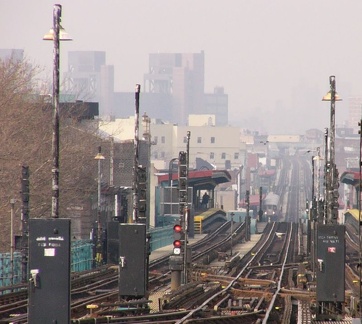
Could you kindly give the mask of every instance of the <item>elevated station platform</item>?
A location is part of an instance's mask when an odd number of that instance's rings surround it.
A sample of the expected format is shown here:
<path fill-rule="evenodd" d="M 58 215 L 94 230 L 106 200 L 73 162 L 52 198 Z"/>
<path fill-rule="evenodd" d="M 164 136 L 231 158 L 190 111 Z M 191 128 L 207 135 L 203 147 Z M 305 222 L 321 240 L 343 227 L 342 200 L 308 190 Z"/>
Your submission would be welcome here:
<path fill-rule="evenodd" d="M 213 222 L 218 220 L 222 221 L 226 221 L 226 213 L 224 210 L 216 208 L 210 208 L 194 216 L 194 233 L 197 234 L 202 234 L 205 227 Z"/>

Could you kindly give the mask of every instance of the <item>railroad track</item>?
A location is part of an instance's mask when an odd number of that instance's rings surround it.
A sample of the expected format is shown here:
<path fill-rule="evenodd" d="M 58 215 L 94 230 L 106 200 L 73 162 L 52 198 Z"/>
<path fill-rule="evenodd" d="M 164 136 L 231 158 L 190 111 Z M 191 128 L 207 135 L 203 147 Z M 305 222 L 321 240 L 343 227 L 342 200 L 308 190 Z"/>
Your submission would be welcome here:
<path fill-rule="evenodd" d="M 272 319 L 276 316 L 272 310 L 267 316 L 267 304 L 274 299 L 274 305 L 270 309 L 275 310 L 275 304 L 280 304 L 286 301 L 283 305 L 288 308 L 291 293 L 277 288 L 277 283 L 282 281 L 281 271 L 290 257 L 289 249 L 282 246 L 292 241 L 291 236 L 293 225 L 283 223 L 279 224 L 275 223 L 269 225 L 264 239 L 246 256 L 244 261 L 240 260 L 243 265 L 234 265 L 239 272 L 233 277 L 221 276 L 217 277 L 209 275 L 205 278 L 186 287 L 182 286 L 182 291 L 178 293 L 178 297 L 168 295 L 168 305 L 162 313 L 154 314 L 147 313 L 147 309 L 139 305 L 129 308 L 129 311 L 116 311 L 114 306 L 118 303 L 112 300 L 118 298 L 118 290 L 116 289 L 93 296 L 85 297 L 72 302 L 72 315 L 75 309 L 86 309 L 86 305 L 93 303 L 99 305 L 98 318 L 80 318 L 72 320 L 73 324 L 102 323 L 140 323 L 144 321 L 158 321 L 164 323 L 253 323 L 267 317 Z M 233 298 L 241 298 L 243 295 L 243 305 L 228 305 Z M 260 278 L 256 273 L 274 272 L 270 279 Z M 75 294 L 82 295 L 88 292 L 76 287 Z M 26 323 L 26 314 L 18 317 L 19 323 Z M 256 285 L 267 287 L 268 291 L 263 293 L 263 289 L 257 289 Z M 206 240 L 198 244 L 207 248 L 207 240 Z M 97 289 L 93 284 L 88 284 L 88 288 Z M 210 254 L 209 247 L 203 251 Z M 276 250 L 283 251 L 277 256 Z M 271 263 L 271 255 L 276 256 Z M 289 317 L 284 311 L 284 319 Z M 224 237 L 220 242 L 227 242 Z M 278 268 L 278 270 L 271 271 L 271 268 Z M 145 300 L 138 303 L 146 304 Z M 211 236 L 211 241 L 216 238 Z M 192 309 L 188 311 L 184 309 Z"/>
<path fill-rule="evenodd" d="M 197 323 L 211 323 L 209 318 L 211 311 L 217 309 L 219 323 L 240 323 L 240 318 L 235 316 L 245 316 L 253 314 L 260 320 L 268 321 L 276 315 L 271 310 L 275 309 L 277 303 L 281 303 L 278 299 L 290 298 L 291 292 L 286 292 L 281 290 L 284 269 L 290 258 L 289 248 L 292 248 L 291 239 L 295 232 L 296 225 L 283 223 L 281 224 L 274 224 L 266 237 L 258 248 L 252 250 L 246 259 L 248 260 L 235 276 L 229 276 L 205 275 L 204 281 L 214 285 L 218 283 L 219 290 L 203 302 L 198 301 L 199 306 L 195 307 L 185 316 L 179 319 L 176 323 L 189 323 L 196 322 L 195 318 L 202 316 L 207 318 L 202 319 L 198 318 Z M 272 246 L 279 250 L 281 246 L 279 241 L 283 241 L 282 256 L 279 263 L 272 266 L 279 268 L 278 275 L 274 276 L 274 281 L 269 279 L 260 279 L 251 278 L 251 274 L 257 267 L 262 268 L 266 271 L 266 267 L 260 265 L 260 260 L 272 250 Z M 249 302 L 242 305 L 234 305 L 236 300 L 242 300 L 239 298 L 248 298 Z M 285 238 L 281 239 L 276 233 L 280 233 L 284 227 Z M 182 300 L 192 299 L 187 294 L 182 296 Z M 270 309 L 269 314 L 265 304 L 270 301 Z M 250 312 L 246 311 L 245 307 L 251 307 Z M 177 301 L 173 300 L 173 305 L 177 305 Z M 288 311 L 283 315 L 288 318 Z M 179 307 L 185 306 L 180 302 Z M 289 315 L 292 312 L 290 307 Z"/>
<path fill-rule="evenodd" d="M 90 304 L 96 304 L 101 305 L 105 303 L 117 302 L 119 296 L 118 289 L 118 270 L 116 266 L 104 266 L 104 267 L 78 274 L 73 274 L 72 279 L 72 289 L 71 293 L 72 299 L 71 310 L 72 318 L 78 318 L 87 315 L 87 310 L 86 306 Z M 217 251 L 222 251 L 228 249 L 230 245 L 230 225 L 227 221 L 213 233 L 196 243 L 192 245 L 194 251 L 193 262 L 203 262 L 202 257 L 211 260 L 217 256 Z M 18 314 L 15 320 L 21 323 L 26 323 L 27 301 L 27 284 L 17 287 L 18 290 L 9 294 L 4 294 L 0 296 L 0 318 L 4 318 L 0 323 L 6 323 L 10 321 L 10 317 L 14 314 Z M 163 285 L 167 284 L 169 280 L 168 273 L 168 264 L 169 256 L 166 256 L 150 262 L 150 286 Z M 245 224 L 240 224 L 234 228 L 234 233 L 233 242 L 236 243 L 244 234 Z M 158 269 L 163 273 L 161 276 L 153 276 L 153 272 Z M 93 312 L 98 314 L 98 311 Z"/>

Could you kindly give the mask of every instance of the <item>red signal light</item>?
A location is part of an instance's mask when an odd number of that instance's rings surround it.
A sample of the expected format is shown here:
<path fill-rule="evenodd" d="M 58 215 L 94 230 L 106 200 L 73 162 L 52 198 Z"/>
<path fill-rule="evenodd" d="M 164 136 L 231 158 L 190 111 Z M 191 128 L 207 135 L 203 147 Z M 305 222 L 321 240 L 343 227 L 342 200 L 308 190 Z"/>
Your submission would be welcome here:
<path fill-rule="evenodd" d="M 180 240 L 175 240 L 173 243 L 174 247 L 177 248 L 181 247 L 181 245 L 182 245 Z"/>
<path fill-rule="evenodd" d="M 174 228 L 174 232 L 179 233 L 181 233 L 182 229 L 181 225 L 177 224 L 175 224 L 173 230 Z"/>

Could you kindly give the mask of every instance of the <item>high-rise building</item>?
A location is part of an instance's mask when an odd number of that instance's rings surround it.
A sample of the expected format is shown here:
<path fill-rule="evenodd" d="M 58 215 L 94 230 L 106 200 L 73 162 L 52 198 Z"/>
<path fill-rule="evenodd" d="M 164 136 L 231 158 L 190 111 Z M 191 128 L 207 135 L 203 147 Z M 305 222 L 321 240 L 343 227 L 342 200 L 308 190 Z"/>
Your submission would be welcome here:
<path fill-rule="evenodd" d="M 141 89 L 140 114 L 146 113 L 151 118 L 160 119 L 180 125 L 186 125 L 189 114 L 204 114 L 215 115 L 215 125 L 219 126 L 228 125 L 228 96 L 222 87 L 216 87 L 213 93 L 204 93 L 204 51 L 198 53 L 155 53 L 149 54 L 149 71 L 144 76 L 144 85 Z M 99 101 L 99 113 L 101 117 L 124 118 L 134 115 L 134 92 L 114 92 L 114 69 L 112 65 L 106 65 L 106 52 L 94 51 L 71 51 L 68 55 L 68 70 L 65 74 L 65 92 L 73 95 L 72 100 L 76 99 L 88 101 Z"/>
<path fill-rule="evenodd" d="M 199 53 L 155 53 L 149 54 L 149 72 L 144 75 L 145 89 L 146 93 L 168 96 L 171 96 L 171 118 L 169 121 L 182 125 L 186 125 L 188 116 L 192 114 L 210 114 L 215 115 L 215 125 L 220 126 L 228 124 L 228 95 L 224 93 L 224 87 L 215 87 L 214 93 L 205 93 L 204 86 L 204 79 L 205 71 L 204 66 L 205 56 L 203 50 Z M 163 115 L 154 116 L 147 111 L 147 113 L 152 117 L 165 119 Z"/>
<path fill-rule="evenodd" d="M 173 120 L 177 120 L 179 124 L 186 125 L 188 115 L 203 111 L 204 105 L 204 51 L 200 53 L 153 53 L 149 54 L 149 72 L 144 75 L 145 91 L 152 93 L 163 93 L 172 95 Z"/>
<path fill-rule="evenodd" d="M 65 92 L 74 94 L 77 100 L 95 101 L 99 102 L 100 116 L 109 116 L 114 114 L 113 110 L 114 106 L 113 102 L 114 92 L 114 67 L 111 65 L 106 65 L 106 53 L 102 51 L 70 51 L 68 54 L 68 71 L 64 73 L 65 88 Z"/>

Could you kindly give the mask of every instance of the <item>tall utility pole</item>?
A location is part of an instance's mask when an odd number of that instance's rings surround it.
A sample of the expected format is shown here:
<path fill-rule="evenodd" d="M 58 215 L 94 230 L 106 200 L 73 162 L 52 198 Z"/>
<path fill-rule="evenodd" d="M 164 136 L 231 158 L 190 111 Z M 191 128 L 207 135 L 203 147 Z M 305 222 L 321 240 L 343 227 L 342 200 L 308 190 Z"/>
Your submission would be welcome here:
<path fill-rule="evenodd" d="M 175 221 L 174 230 L 173 254 L 170 256 L 169 265 L 171 272 L 171 290 L 176 290 L 183 282 L 183 284 L 187 283 L 187 269 L 185 269 L 187 258 L 186 260 L 187 240 L 187 219 L 188 215 L 187 206 L 187 189 L 188 191 L 187 182 L 188 178 L 187 177 L 188 172 L 187 167 L 187 153 L 180 150 L 178 160 L 178 178 L 179 200 L 179 218 Z"/>
<path fill-rule="evenodd" d="M 328 169 L 329 173 L 327 184 L 327 196 L 328 200 L 327 209 L 327 223 L 336 224 L 338 217 L 338 197 L 339 199 L 338 190 L 338 171 L 336 167 L 335 160 L 335 102 L 341 100 L 336 92 L 336 87 L 335 76 L 330 76 L 329 80 L 330 82 L 330 90 L 327 95 L 323 97 L 322 101 L 330 101 L 330 125 L 329 148 L 329 160 L 328 158 L 329 165 Z"/>
<path fill-rule="evenodd" d="M 101 180 L 102 176 L 101 169 L 101 161 L 105 159 L 101 152 L 101 146 L 98 147 L 98 152 L 94 159 L 98 161 L 98 176 L 97 183 L 98 181 L 97 208 L 97 232 L 96 253 L 96 261 L 100 266 L 103 262 L 103 258 L 102 235 L 102 231 L 101 210 Z"/>
<path fill-rule="evenodd" d="M 250 240 L 250 214 L 249 216 L 250 208 L 250 192 L 248 189 L 246 192 L 246 217 L 245 221 L 246 225 L 246 237 L 245 235 L 246 241 L 248 241 Z"/>
<path fill-rule="evenodd" d="M 235 214 L 232 211 L 230 214 L 230 258 L 234 257 L 233 256 L 233 220 L 234 222 L 233 218 Z"/>
<path fill-rule="evenodd" d="M 53 157 L 52 180 L 52 208 L 51 215 L 54 219 L 59 217 L 59 141 L 59 75 L 59 43 L 60 45 L 59 38 L 60 23 L 61 11 L 61 5 L 55 5 L 54 8 L 53 21 L 54 19 L 54 35 L 53 39 L 54 45 L 54 55 L 53 82 L 53 103 L 54 107 L 53 112 L 53 135 L 52 139 Z"/>
<path fill-rule="evenodd" d="M 316 243 L 315 239 L 316 235 L 316 222 L 317 216 L 316 214 L 319 202 L 318 201 L 315 196 L 315 158 L 316 157 L 312 156 L 312 201 L 310 211 L 310 218 L 308 224 L 308 242 L 310 242 L 310 251 L 309 249 L 311 261 L 312 275 L 313 281 L 315 277 L 315 264 L 316 260 L 315 259 L 316 251 L 315 247 Z"/>
<path fill-rule="evenodd" d="M 152 146 L 151 137 L 151 119 L 145 112 L 142 117 L 143 131 L 143 139 L 146 141 L 147 145 L 147 156 L 146 171 L 146 175 L 147 185 L 145 189 L 146 191 L 146 208 L 144 217 L 145 216 L 146 217 L 145 221 L 147 229 L 149 229 L 150 223 L 150 199 L 151 191 L 150 193 L 151 171 L 151 144 Z"/>
<path fill-rule="evenodd" d="M 11 271 L 11 285 L 15 284 L 14 283 L 14 223 L 15 203 L 15 199 L 10 199 L 10 204 L 11 208 L 10 219 L 11 228 L 10 233 L 10 253 Z"/>
<path fill-rule="evenodd" d="M 133 177 L 133 214 L 132 219 L 133 223 L 138 223 L 138 178 L 139 156 L 139 103 L 140 89 L 140 85 L 136 83 L 135 94 L 135 116 L 134 143 L 134 154 Z"/>
<path fill-rule="evenodd" d="M 22 203 L 21 207 L 22 237 L 21 242 L 22 276 L 22 283 L 26 283 L 28 280 L 28 274 L 27 270 L 28 266 L 28 250 L 29 228 L 29 192 L 29 167 L 24 165 L 22 166 L 21 189 L 21 193 Z"/>
<path fill-rule="evenodd" d="M 345 300 L 345 269 L 344 265 L 345 257 L 345 225 L 338 225 L 338 173 L 335 160 L 335 101 L 340 100 L 336 92 L 335 80 L 335 76 L 330 76 L 330 90 L 322 100 L 331 102 L 330 109 L 329 148 L 326 155 L 325 173 L 326 185 L 326 216 L 323 221 L 319 220 L 317 227 L 317 231 L 316 276 L 317 280 L 316 293 L 317 309 L 316 320 L 338 320 L 342 311 L 342 304 Z"/>
<path fill-rule="evenodd" d="M 259 218 L 259 222 L 262 222 L 263 218 L 262 202 L 262 197 L 263 193 L 262 193 L 263 191 L 262 186 L 260 186 L 259 191 L 259 214 L 258 212 Z"/>
<path fill-rule="evenodd" d="M 320 206 L 318 211 L 317 209 L 318 218 L 318 222 L 321 223 L 325 224 L 327 222 L 328 214 L 328 204 L 329 198 L 330 198 L 328 194 L 329 190 L 329 185 L 330 181 L 329 177 L 330 173 L 330 168 L 328 154 L 328 140 L 329 132 L 328 128 L 325 128 L 324 138 L 325 140 L 325 144 L 324 142 L 325 148 L 325 158 L 324 171 L 325 187 L 325 191 L 324 189 L 325 195 L 323 213 L 323 221 L 319 218 L 320 217 Z M 320 194 L 319 188 L 318 190 L 318 194 Z M 318 199 L 319 201 L 319 197 L 318 195 Z M 319 186 L 319 181 L 318 184 Z"/>
<path fill-rule="evenodd" d="M 359 217 L 358 235 L 359 239 L 359 280 L 361 283 L 362 275 L 362 253 L 361 226 L 361 220 L 362 222 L 361 213 L 361 190 L 362 170 L 362 118 L 358 124 L 359 128 L 360 141 L 359 156 L 359 191 L 357 203 L 358 203 Z M 362 286 L 360 283 L 359 288 L 359 314 L 361 319 L 362 317 Z"/>
<path fill-rule="evenodd" d="M 52 171 L 52 204 L 51 215 L 54 219 L 59 217 L 59 144 L 60 140 L 59 135 L 59 86 L 60 46 L 60 41 L 70 41 L 72 40 L 64 31 L 60 24 L 61 18 L 62 6 L 59 4 L 55 4 L 53 8 L 53 30 L 44 36 L 42 40 L 52 40 L 54 48 L 53 51 L 53 91 L 52 95 L 53 101 L 53 122 L 52 149 L 53 162 Z"/>
<path fill-rule="evenodd" d="M 29 238 L 28 242 L 29 250 L 29 257 L 28 272 L 30 273 L 28 293 L 28 324 L 43 323 L 70 323 L 70 290 L 71 282 L 70 278 L 71 250 L 71 219 L 59 218 L 59 40 L 71 40 L 71 38 L 67 37 L 60 25 L 62 6 L 56 3 L 53 8 L 53 27 L 51 31 L 42 38 L 45 40 L 52 40 L 54 45 L 53 94 L 53 123 L 52 146 L 53 163 L 52 166 L 52 194 L 51 217 L 42 219 L 34 218 L 29 218 Z M 57 291 L 57 302 L 54 304 L 54 291 Z"/>
<path fill-rule="evenodd" d="M 188 246 L 187 242 L 188 240 L 188 233 L 189 229 L 188 226 L 190 222 L 189 216 L 190 217 L 191 217 L 188 202 L 188 186 L 189 168 L 189 164 L 190 138 L 191 134 L 190 131 L 187 131 L 187 136 L 186 157 L 186 194 L 185 198 L 186 200 L 184 208 L 184 229 L 185 233 L 184 258 L 183 279 L 183 283 L 186 284 L 188 283 L 188 253 L 190 252 Z"/>
<path fill-rule="evenodd" d="M 129 224 L 120 224 L 119 231 L 119 295 L 127 300 L 137 298 L 143 298 L 147 295 L 148 283 L 148 266 L 149 236 L 147 233 L 146 219 L 147 197 L 147 168 L 139 164 L 139 111 L 140 85 L 136 83 L 135 92 L 135 113 L 134 136 L 133 184 L 132 183 L 133 196 L 133 208 L 132 219 L 127 220 Z"/>

